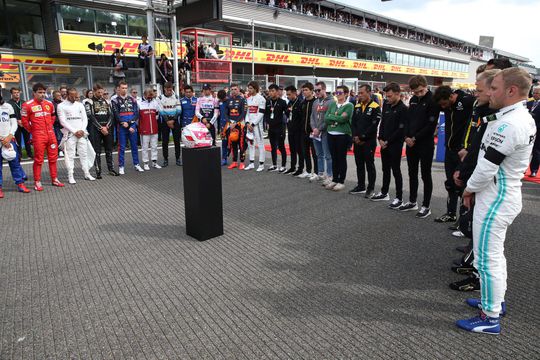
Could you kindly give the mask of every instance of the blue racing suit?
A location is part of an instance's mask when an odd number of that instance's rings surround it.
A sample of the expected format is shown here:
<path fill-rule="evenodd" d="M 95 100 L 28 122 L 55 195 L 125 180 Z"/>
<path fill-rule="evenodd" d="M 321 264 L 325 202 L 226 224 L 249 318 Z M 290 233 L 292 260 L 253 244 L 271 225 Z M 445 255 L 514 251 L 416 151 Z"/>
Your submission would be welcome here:
<path fill-rule="evenodd" d="M 133 164 L 134 166 L 139 164 L 138 151 L 138 140 L 137 125 L 139 114 L 139 110 L 137 100 L 129 95 L 124 98 L 118 96 L 111 101 L 111 104 L 114 118 L 118 126 L 118 142 L 119 146 L 118 159 L 119 167 L 124 167 L 125 163 L 125 150 L 128 139 L 130 143 L 132 154 Z M 125 122 L 129 125 L 127 128 L 123 125 Z M 134 129 L 134 131 L 130 133 L 130 129 Z"/>

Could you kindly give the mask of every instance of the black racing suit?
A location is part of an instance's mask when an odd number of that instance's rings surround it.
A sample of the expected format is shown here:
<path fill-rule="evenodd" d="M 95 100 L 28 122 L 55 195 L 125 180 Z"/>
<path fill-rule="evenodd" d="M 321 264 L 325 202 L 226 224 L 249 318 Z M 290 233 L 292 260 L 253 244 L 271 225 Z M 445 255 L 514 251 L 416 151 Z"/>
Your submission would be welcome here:
<path fill-rule="evenodd" d="M 113 145 L 113 128 L 112 124 L 113 120 L 113 116 L 111 108 L 107 101 L 104 98 L 98 99 L 94 97 L 90 100 L 85 102 L 85 108 L 88 118 L 88 129 L 90 140 L 96 153 L 95 162 L 96 175 L 101 175 L 101 156 L 102 146 L 105 150 L 105 152 L 107 167 L 109 171 L 115 170 L 114 169 L 112 153 Z M 101 132 L 102 128 L 108 128 L 108 133 L 106 136 Z"/>

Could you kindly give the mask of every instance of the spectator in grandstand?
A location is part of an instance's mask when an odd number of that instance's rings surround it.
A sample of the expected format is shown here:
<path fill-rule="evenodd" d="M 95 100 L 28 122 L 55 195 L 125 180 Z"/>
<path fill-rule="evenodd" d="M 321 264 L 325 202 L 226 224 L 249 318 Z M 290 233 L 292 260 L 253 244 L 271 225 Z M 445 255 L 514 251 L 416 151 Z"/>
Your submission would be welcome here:
<path fill-rule="evenodd" d="M 380 147 L 383 175 L 382 187 L 380 192 L 372 197 L 371 200 L 376 201 L 386 201 L 390 199 L 388 192 L 391 179 L 391 173 L 393 173 L 396 187 L 396 196 L 388 207 L 395 210 L 401 206 L 402 202 L 403 183 L 401 171 L 401 162 L 404 139 L 404 130 L 407 119 L 407 108 L 401 100 L 401 92 L 399 84 L 394 82 L 387 85 L 384 89 L 386 96 L 386 101 L 383 106 L 382 115 L 378 138 Z"/>
<path fill-rule="evenodd" d="M 22 100 L 20 95 L 21 93 L 20 89 L 16 87 L 12 87 L 10 90 L 11 98 L 8 102 L 12 107 L 14 111 L 16 120 L 18 125 L 15 134 L 15 138 L 17 142 L 18 146 L 16 147 L 18 152 L 19 158 L 20 160 L 22 157 L 22 152 L 21 148 L 23 139 L 26 152 L 28 158 L 33 158 L 33 154 L 31 144 L 30 135 L 28 131 L 22 126 L 21 115 Z"/>
<path fill-rule="evenodd" d="M 182 110 L 184 107 L 183 102 L 186 102 L 186 107 L 192 103 L 192 99 L 185 99 L 180 100 L 178 96 L 174 93 L 172 82 L 167 82 L 164 86 L 163 94 L 158 97 L 160 124 L 160 128 L 162 141 L 163 167 L 168 167 L 168 157 L 170 133 L 172 133 L 175 151 L 176 166 L 182 166 L 180 141 L 181 135 L 181 124 L 180 120 L 182 115 Z M 191 116 L 191 121 L 193 118 L 193 113 L 187 114 Z M 197 101 L 195 97 L 195 102 Z"/>
<path fill-rule="evenodd" d="M 94 161 L 93 157 L 90 161 L 88 151 L 91 146 L 89 142 L 87 129 L 88 123 L 85 107 L 79 100 L 79 94 L 76 88 L 68 88 L 68 99 L 57 106 L 57 113 L 60 123 L 63 127 L 63 135 L 62 143 L 64 147 L 65 157 L 65 161 L 68 172 L 68 181 L 71 185 L 76 183 L 74 176 L 74 163 L 76 151 L 78 153 L 85 180 L 95 181 L 96 179 L 90 174 L 89 170 Z"/>
<path fill-rule="evenodd" d="M 533 99 L 527 103 L 527 107 L 530 113 L 535 121 L 537 129 L 540 130 L 540 86 L 535 86 L 533 89 Z M 538 130 L 537 132 L 536 139 L 534 144 L 530 166 L 530 176 L 536 178 L 540 163 L 540 136 Z"/>
<path fill-rule="evenodd" d="M 248 83 L 249 98 L 247 100 L 248 112 L 246 116 L 246 125 L 247 129 L 246 136 L 246 140 L 248 144 L 249 152 L 249 165 L 244 169 L 247 170 L 254 169 L 255 153 L 255 147 L 257 147 L 259 151 L 259 165 L 256 171 L 260 172 L 264 170 L 265 158 L 265 152 L 263 135 L 263 121 L 266 105 L 266 100 L 260 93 L 259 83 L 256 81 L 252 81 Z"/>
<path fill-rule="evenodd" d="M 266 101 L 266 106 L 264 115 L 265 121 L 268 125 L 268 135 L 271 146 L 272 166 L 268 167 L 268 171 L 277 171 L 281 173 L 286 171 L 287 156 L 285 146 L 285 127 L 284 116 L 287 110 L 287 104 L 279 95 L 279 87 L 275 84 L 271 84 L 269 87 L 269 97 Z M 281 166 L 277 167 L 277 152 L 279 148 L 281 156 Z"/>
<path fill-rule="evenodd" d="M 309 179 L 311 181 L 316 181 L 320 180 L 327 183 L 332 177 L 332 159 L 328 145 L 328 135 L 326 129 L 325 115 L 329 107 L 329 104 L 334 101 L 332 97 L 327 95 L 325 82 L 320 81 L 315 84 L 315 98 L 316 98 L 310 120 L 310 125 L 312 129 L 311 137 L 316 153 L 318 165 L 318 173 L 313 174 Z"/>
<path fill-rule="evenodd" d="M 305 166 L 305 171 L 297 176 L 299 178 L 308 178 L 313 174 L 318 174 L 318 165 L 316 153 L 314 145 L 310 135 L 312 134 L 311 121 L 311 117 L 315 101 L 314 92 L 314 87 L 312 83 L 308 82 L 302 85 L 302 92 L 304 99 L 302 103 L 302 111 L 301 120 L 303 155 Z M 313 166 L 314 173 L 312 173 L 312 168 Z"/>
<path fill-rule="evenodd" d="M 157 65 L 159 70 L 158 83 L 162 85 L 162 86 L 167 82 L 173 82 L 173 67 L 170 60 L 167 58 L 165 54 L 161 54 L 161 56 L 159 60 Z"/>
<path fill-rule="evenodd" d="M 336 96 L 337 100 L 330 102 L 324 119 L 327 127 L 329 151 L 332 157 L 332 172 L 333 176 L 331 180 L 327 179 L 323 184 L 327 190 L 339 191 L 345 188 L 344 182 L 346 177 L 347 169 L 347 152 L 351 145 L 351 120 L 354 109 L 354 105 L 348 101 L 349 90 L 346 86 L 342 85 L 336 88 Z"/>
<path fill-rule="evenodd" d="M 115 49 L 111 60 L 112 74 L 112 79 L 115 85 L 118 85 L 122 81 L 124 81 L 126 76 L 124 72 L 127 68 L 127 65 L 123 56 L 123 52 L 119 49 Z"/>
<path fill-rule="evenodd" d="M 158 156 L 158 132 L 159 130 L 157 118 L 160 110 L 160 104 L 154 97 L 154 90 L 151 88 L 145 88 L 142 101 L 138 101 L 139 111 L 139 120 L 138 127 L 141 138 L 143 167 L 144 171 L 149 171 L 150 169 L 148 153 L 150 152 L 150 159 L 152 162 L 152 168 L 157 169 L 162 168 L 157 164 Z"/>
<path fill-rule="evenodd" d="M 288 100 L 288 106 L 287 110 L 288 118 L 287 124 L 289 148 L 291 158 L 290 167 L 284 174 L 293 174 L 293 176 L 297 176 L 303 173 L 304 160 L 303 159 L 303 150 L 301 117 L 302 119 L 301 106 L 302 102 L 297 95 L 297 89 L 292 85 L 285 88 L 286 93 Z"/>
<path fill-rule="evenodd" d="M 146 34 L 141 37 L 141 42 L 138 46 L 137 50 L 138 54 L 138 58 L 139 68 L 145 68 L 145 80 L 147 83 L 151 82 L 151 74 L 150 70 L 151 64 L 151 57 L 154 56 L 154 52 L 152 46 L 148 43 Z"/>
<path fill-rule="evenodd" d="M 359 89 L 358 98 L 352 118 L 352 131 L 354 147 L 354 152 L 358 183 L 356 187 L 348 193 L 355 195 L 358 194 L 365 194 L 365 198 L 370 198 L 373 194 L 376 178 L 376 170 L 374 161 L 374 157 L 377 144 L 377 128 L 381 118 L 381 108 L 376 102 L 372 100 L 371 86 L 367 84 L 362 84 Z M 366 186 L 366 171 L 368 176 L 367 189 Z"/>

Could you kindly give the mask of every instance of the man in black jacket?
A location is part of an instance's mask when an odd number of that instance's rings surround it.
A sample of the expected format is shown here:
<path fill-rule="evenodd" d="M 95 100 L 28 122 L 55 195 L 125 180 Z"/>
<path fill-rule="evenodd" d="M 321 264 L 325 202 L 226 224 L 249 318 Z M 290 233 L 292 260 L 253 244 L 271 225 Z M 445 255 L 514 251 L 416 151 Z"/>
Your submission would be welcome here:
<path fill-rule="evenodd" d="M 433 187 L 431 172 L 434 152 L 434 136 L 439 117 L 440 107 L 432 101 L 432 95 L 427 86 L 427 81 L 425 77 L 421 75 L 415 75 L 409 81 L 409 86 L 413 93 L 413 97 L 410 99 L 405 130 L 405 138 L 407 159 L 409 176 L 410 196 L 409 202 L 402 204 L 399 208 L 400 211 L 410 211 L 418 209 L 417 200 L 417 195 L 419 183 L 418 179 L 419 165 L 424 186 L 424 195 L 422 207 L 416 214 L 416 218 L 427 218 L 431 213 L 430 204 Z"/>
<path fill-rule="evenodd" d="M 302 130 L 301 126 L 302 108 L 302 101 L 298 96 L 296 87 L 291 85 L 285 88 L 287 98 L 288 98 L 287 110 L 288 118 L 287 124 L 288 132 L 288 138 L 291 161 L 290 167 L 284 174 L 292 174 L 296 176 L 303 173 L 303 164 L 304 162 L 302 148 Z M 298 163 L 298 169 L 296 168 Z"/>
<path fill-rule="evenodd" d="M 389 208 L 394 209 L 398 209 L 402 204 L 403 181 L 400 167 L 403 148 L 404 136 L 404 131 L 407 113 L 407 108 L 401 100 L 401 90 L 399 84 L 395 83 L 390 83 L 384 89 L 387 99 L 383 107 L 382 119 L 379 131 L 379 142 L 381 150 L 381 157 L 383 173 L 383 184 L 380 192 L 372 197 L 371 200 L 376 201 L 382 201 L 389 200 L 388 194 L 392 171 L 396 186 L 396 198 L 389 204 Z"/>
<path fill-rule="evenodd" d="M 311 174 L 313 167 L 314 174 L 318 174 L 318 165 L 315 148 L 312 140 L 310 136 L 312 132 L 311 124 L 310 120 L 315 100 L 314 93 L 314 87 L 312 83 L 308 82 L 302 85 L 302 92 L 304 99 L 301 106 L 302 106 L 301 125 L 303 159 L 305 164 L 305 171 L 301 172 L 298 171 L 295 173 L 298 178 L 308 178 Z"/>
<path fill-rule="evenodd" d="M 281 173 L 285 172 L 286 168 L 287 155 L 284 143 L 285 137 L 285 130 L 284 115 L 287 110 L 287 103 L 279 97 L 279 87 L 275 84 L 271 84 L 269 87 L 269 97 L 266 102 L 264 117 L 264 121 L 269 125 L 268 133 L 271 146 L 272 166 L 266 171 L 278 171 Z M 281 156 L 281 167 L 277 168 L 277 150 L 279 149 Z"/>
<path fill-rule="evenodd" d="M 474 98 L 460 90 L 453 91 L 449 86 L 439 86 L 435 92 L 433 97 L 434 101 L 442 108 L 445 114 L 445 168 L 446 176 L 445 187 L 448 193 L 447 204 L 447 212 L 441 216 L 435 219 L 435 222 L 443 223 L 456 221 L 457 205 L 462 189 L 456 186 L 453 179 L 453 175 L 460 163 L 460 158 L 458 154 L 463 148 L 463 139 L 473 110 Z"/>
<path fill-rule="evenodd" d="M 371 89 L 370 85 L 365 84 L 360 86 L 359 91 L 352 118 L 352 131 L 354 147 L 354 153 L 357 170 L 358 185 L 348 193 L 353 194 L 361 194 L 365 193 L 365 198 L 370 198 L 373 194 L 376 178 L 376 170 L 374 160 L 374 156 L 377 144 L 377 128 L 381 118 L 381 108 L 371 97 Z M 367 189 L 365 183 L 366 171 L 368 176 L 368 182 Z"/>
<path fill-rule="evenodd" d="M 533 90 L 533 100 L 526 103 L 529 111 L 533 117 L 535 121 L 537 129 L 537 134 L 533 149 L 531 163 L 530 162 L 531 177 L 536 177 L 540 164 L 540 135 L 538 135 L 538 131 L 540 131 L 540 86 L 535 86 Z"/>

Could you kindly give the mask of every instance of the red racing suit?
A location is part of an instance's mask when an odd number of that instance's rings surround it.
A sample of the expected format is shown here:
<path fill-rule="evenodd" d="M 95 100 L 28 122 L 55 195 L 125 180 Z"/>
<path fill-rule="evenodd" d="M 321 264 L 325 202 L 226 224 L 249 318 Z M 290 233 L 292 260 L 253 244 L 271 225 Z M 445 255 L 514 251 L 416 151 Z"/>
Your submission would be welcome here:
<path fill-rule="evenodd" d="M 44 159 L 45 150 L 47 152 L 51 179 L 54 181 L 57 177 L 57 170 L 58 146 L 53 126 L 56 116 L 54 106 L 50 101 L 46 100 L 39 101 L 35 99 L 31 99 L 23 104 L 21 110 L 21 118 L 24 128 L 31 133 L 34 150 L 34 162 L 33 167 L 34 181 L 41 181 L 41 170 Z"/>

